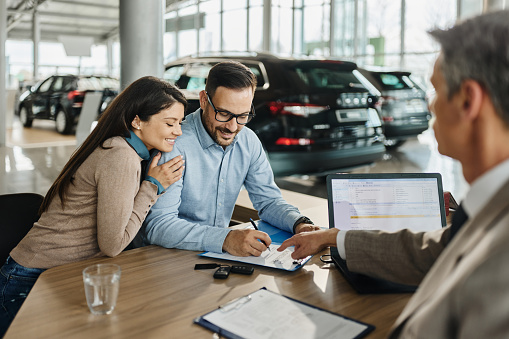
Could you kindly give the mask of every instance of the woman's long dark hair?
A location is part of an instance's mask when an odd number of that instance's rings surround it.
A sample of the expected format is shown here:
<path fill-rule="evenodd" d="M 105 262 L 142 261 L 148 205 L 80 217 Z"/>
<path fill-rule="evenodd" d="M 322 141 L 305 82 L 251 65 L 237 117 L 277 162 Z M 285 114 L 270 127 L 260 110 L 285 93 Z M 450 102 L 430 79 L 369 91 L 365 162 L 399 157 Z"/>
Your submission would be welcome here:
<path fill-rule="evenodd" d="M 103 144 L 106 140 L 115 136 L 129 137 L 131 128 L 131 123 L 137 115 L 141 121 L 148 121 L 152 115 L 156 114 L 178 102 L 184 105 L 184 110 L 187 106 L 187 102 L 184 96 L 176 87 L 165 81 L 151 76 L 146 76 L 135 81 L 130 85 L 115 98 L 105 111 L 99 120 L 95 128 L 83 143 L 73 154 L 55 181 L 50 188 L 43 201 L 38 214 L 41 214 L 47 210 L 48 206 L 58 192 L 63 207 L 68 186 L 73 183 L 73 177 L 76 171 L 94 150 L 98 147 L 104 147 Z"/>

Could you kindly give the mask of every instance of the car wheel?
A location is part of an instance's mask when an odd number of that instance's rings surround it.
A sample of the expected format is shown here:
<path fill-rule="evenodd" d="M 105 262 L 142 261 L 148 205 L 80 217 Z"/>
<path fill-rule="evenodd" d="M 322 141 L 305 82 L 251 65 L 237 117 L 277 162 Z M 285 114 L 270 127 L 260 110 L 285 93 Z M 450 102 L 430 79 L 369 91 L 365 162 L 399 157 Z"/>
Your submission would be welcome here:
<path fill-rule="evenodd" d="M 70 118 L 66 112 L 62 110 L 59 110 L 57 114 L 55 120 L 57 133 L 58 132 L 62 134 L 67 134 L 71 133 L 73 126 L 73 124 Z"/>
<path fill-rule="evenodd" d="M 28 111 L 26 107 L 22 107 L 20 108 L 19 117 L 20 121 L 24 127 L 31 127 L 33 122 L 33 119 L 29 117 L 29 115 Z"/>

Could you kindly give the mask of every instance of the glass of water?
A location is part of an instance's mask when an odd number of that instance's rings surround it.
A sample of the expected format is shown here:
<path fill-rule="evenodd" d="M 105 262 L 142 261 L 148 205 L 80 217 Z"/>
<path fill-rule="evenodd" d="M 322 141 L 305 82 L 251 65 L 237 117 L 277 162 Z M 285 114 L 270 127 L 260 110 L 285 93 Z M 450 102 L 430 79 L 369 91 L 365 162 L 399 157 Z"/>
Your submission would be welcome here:
<path fill-rule="evenodd" d="M 92 314 L 102 315 L 103 314 L 109 314 L 114 310 L 118 295 L 121 272 L 120 266 L 113 264 L 97 264 L 88 267 L 83 270 L 83 276 L 85 292 L 88 306 Z"/>

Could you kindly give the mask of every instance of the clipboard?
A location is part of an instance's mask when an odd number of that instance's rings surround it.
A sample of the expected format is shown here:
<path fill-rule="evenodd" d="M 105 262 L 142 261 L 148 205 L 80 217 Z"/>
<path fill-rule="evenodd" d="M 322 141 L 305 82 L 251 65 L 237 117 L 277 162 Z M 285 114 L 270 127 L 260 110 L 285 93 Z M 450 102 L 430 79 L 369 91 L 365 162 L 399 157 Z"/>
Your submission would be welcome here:
<path fill-rule="evenodd" d="M 257 257 L 254 256 L 244 257 L 235 256 L 225 252 L 221 253 L 211 252 L 205 252 L 198 254 L 199 256 L 211 258 L 227 260 L 239 262 L 289 271 L 295 271 L 302 267 L 306 262 L 310 260 L 312 256 L 297 260 L 291 258 L 291 253 L 293 253 L 294 249 L 293 247 L 288 248 L 282 252 L 278 252 L 277 248 L 286 240 L 294 235 L 290 233 L 282 230 L 266 222 L 259 220 L 261 221 L 256 221 L 258 229 L 268 234 L 272 241 L 271 245 L 269 246 L 270 250 L 264 251 L 261 256 Z"/>
<path fill-rule="evenodd" d="M 374 330 L 375 326 L 352 319 L 341 315 L 268 290 L 264 287 L 248 295 L 233 300 L 208 313 L 194 319 L 195 323 L 214 332 L 226 338 L 237 339 L 245 338 L 254 339 L 272 337 L 285 338 L 337 338 L 347 339 L 362 338 Z"/>

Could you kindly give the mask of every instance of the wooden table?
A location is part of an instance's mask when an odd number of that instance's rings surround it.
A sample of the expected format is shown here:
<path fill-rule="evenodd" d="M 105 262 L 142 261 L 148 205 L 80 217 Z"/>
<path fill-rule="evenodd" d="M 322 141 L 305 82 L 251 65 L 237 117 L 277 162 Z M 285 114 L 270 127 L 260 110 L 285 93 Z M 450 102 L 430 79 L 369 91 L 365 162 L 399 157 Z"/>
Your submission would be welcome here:
<path fill-rule="evenodd" d="M 7 332 L 5 338 L 139 338 L 211 338 L 211 332 L 193 323 L 195 317 L 202 315 L 235 298 L 246 295 L 263 287 L 305 302 L 377 326 L 368 338 L 385 338 L 392 325 L 410 298 L 410 294 L 362 295 L 357 294 L 334 266 L 321 263 L 320 254 L 328 253 L 328 249 L 316 255 L 302 268 L 294 273 L 257 266 L 253 275 L 247 276 L 232 274 L 225 280 L 216 280 L 212 277 L 214 270 L 194 271 L 194 264 L 203 262 L 232 263 L 219 260 L 198 257 L 197 252 L 149 246 L 143 248 L 127 251 L 114 258 L 97 258 L 49 269 L 41 275 Z M 90 314 L 86 303 L 82 278 L 82 270 L 92 264 L 106 262 L 119 264 L 122 269 L 119 298 L 115 309 L 111 315 L 97 316 Z M 283 190 L 284 197 L 318 225 L 328 227 L 327 200 Z M 236 210 L 240 208 L 243 222 L 250 217 L 258 218 L 247 196 L 241 192 L 237 201 Z"/>
<path fill-rule="evenodd" d="M 197 263 L 222 261 L 198 257 L 197 252 L 149 246 L 125 252 L 114 258 L 98 258 L 53 268 L 42 274 L 7 332 L 5 338 L 122 338 L 130 337 L 151 338 L 211 338 L 211 332 L 193 323 L 193 319 L 233 299 L 247 294 L 263 287 L 346 316 L 375 325 L 376 329 L 368 338 L 381 338 L 386 336 L 391 326 L 411 295 L 358 295 L 334 267 L 321 263 L 317 254 L 301 269 L 295 272 L 289 272 L 257 266 L 253 275 L 247 276 L 232 274 L 225 280 L 215 280 L 212 276 L 214 270 L 195 271 L 193 266 Z M 90 313 L 86 303 L 82 278 L 82 270 L 93 263 L 118 263 L 122 269 L 119 298 L 115 309 L 111 315 L 97 316 Z"/>

